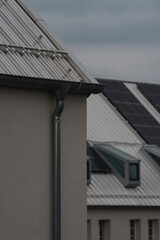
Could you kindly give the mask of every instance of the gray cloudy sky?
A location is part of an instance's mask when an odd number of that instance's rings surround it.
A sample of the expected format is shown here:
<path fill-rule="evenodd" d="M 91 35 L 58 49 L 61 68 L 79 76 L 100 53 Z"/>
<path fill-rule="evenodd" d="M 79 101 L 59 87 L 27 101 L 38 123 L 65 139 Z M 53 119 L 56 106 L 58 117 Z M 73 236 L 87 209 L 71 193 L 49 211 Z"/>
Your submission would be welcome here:
<path fill-rule="evenodd" d="M 160 83 L 160 0 L 44 0 L 22 0 L 27 3 L 44 19 L 57 35 L 89 71 L 95 76 L 117 79 Z"/>

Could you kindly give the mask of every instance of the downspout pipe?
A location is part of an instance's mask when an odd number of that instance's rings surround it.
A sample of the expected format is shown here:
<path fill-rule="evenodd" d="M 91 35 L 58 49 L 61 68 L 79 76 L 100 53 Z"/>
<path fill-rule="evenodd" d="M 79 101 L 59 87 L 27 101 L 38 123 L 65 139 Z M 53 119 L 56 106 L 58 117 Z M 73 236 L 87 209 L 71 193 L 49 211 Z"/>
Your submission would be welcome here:
<path fill-rule="evenodd" d="M 70 89 L 71 85 L 67 83 L 67 84 L 63 85 L 65 86 L 59 90 L 58 89 L 55 93 L 56 97 L 56 106 L 53 114 L 52 121 L 53 128 L 54 154 L 54 160 L 53 158 L 54 164 L 54 174 L 53 172 L 54 177 L 54 181 L 53 192 L 54 196 L 53 197 L 54 203 L 53 212 L 54 236 L 53 240 L 61 240 L 61 153 L 61 130 L 61 115 L 63 111 L 64 107 L 64 103 L 66 96 Z"/>

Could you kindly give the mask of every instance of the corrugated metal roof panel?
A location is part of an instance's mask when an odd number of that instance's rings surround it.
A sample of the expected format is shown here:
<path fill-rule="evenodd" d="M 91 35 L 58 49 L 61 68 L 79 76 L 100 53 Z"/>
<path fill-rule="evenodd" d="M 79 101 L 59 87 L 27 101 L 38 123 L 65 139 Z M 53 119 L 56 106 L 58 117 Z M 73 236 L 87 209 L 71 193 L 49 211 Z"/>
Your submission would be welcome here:
<path fill-rule="evenodd" d="M 58 50 L 63 51 L 62 47 L 57 43 L 57 40 L 53 41 L 54 38 L 44 28 L 40 23 L 39 19 L 36 19 L 31 13 L 23 4 L 20 0 L 0 0 L 0 15 L 1 27 L 0 46 L 1 62 L 0 73 L 34 77 L 49 78 L 60 80 L 76 81 L 77 83 L 83 79 L 86 83 L 92 81 L 88 73 L 84 72 L 78 61 L 76 63 L 72 58 L 70 53 L 65 54 L 61 53 L 55 54 L 52 52 Z M 30 47 L 36 50 L 33 49 L 26 51 L 25 47 Z M 18 47 L 22 47 L 21 49 Z M 41 50 L 45 50 L 42 52 Z M 92 82 L 96 82 L 95 80 Z"/>
<path fill-rule="evenodd" d="M 38 58 L 35 54 L 29 53 L 24 53 L 23 56 L 20 53 L 16 52 L 6 52 L 8 53 L 1 52 L 1 61 L 2 59 L 1 68 L 1 73 L 7 73 L 15 75 L 27 76 L 34 77 L 57 79 L 61 79 L 66 80 L 73 81 L 77 80 L 78 82 L 80 79 L 77 74 L 73 71 L 70 71 L 70 66 L 64 61 L 63 56 L 55 57 L 57 58 L 53 59 L 49 56 L 41 54 Z"/>
<path fill-rule="evenodd" d="M 92 95 L 88 98 L 87 103 L 87 139 L 90 140 L 94 141 L 111 142 L 120 142 L 137 143 L 141 143 L 142 140 L 141 140 L 139 136 L 124 119 L 116 110 L 106 98 L 102 95 Z"/>

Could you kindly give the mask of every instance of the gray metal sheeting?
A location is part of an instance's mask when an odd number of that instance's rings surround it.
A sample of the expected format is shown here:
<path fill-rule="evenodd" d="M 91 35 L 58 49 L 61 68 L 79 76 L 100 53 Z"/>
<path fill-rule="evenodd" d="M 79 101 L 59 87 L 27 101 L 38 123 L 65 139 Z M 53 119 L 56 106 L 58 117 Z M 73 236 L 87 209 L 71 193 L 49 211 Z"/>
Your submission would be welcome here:
<path fill-rule="evenodd" d="M 116 110 L 104 96 L 100 94 L 96 96 L 92 95 L 88 98 L 87 103 L 87 123 L 88 121 L 87 128 L 87 138 L 88 140 L 97 141 L 110 142 L 114 141 L 118 142 L 139 143 L 143 142 L 139 136 Z"/>
<path fill-rule="evenodd" d="M 39 50 L 39 55 L 35 55 L 35 51 L 24 51 L 22 48 L 23 54 L 19 51 L 18 47 L 33 47 L 37 49 L 37 52 L 39 49 L 54 50 L 61 50 L 63 49 L 58 49 L 45 33 L 44 33 L 36 23 L 22 7 L 17 1 L 13 0 L 0 0 L 0 20 L 1 24 L 0 29 L 1 32 L 0 37 L 0 56 L 1 54 L 0 62 L 0 73 L 16 75 L 35 77 L 48 78 L 60 80 L 65 80 L 74 81 L 78 82 L 82 80 L 82 76 L 75 68 L 71 63 L 70 58 L 67 54 L 58 54 L 53 56 L 47 51 L 42 53 Z M 6 50 L 2 45 L 2 43 L 6 45 Z M 7 47 L 9 45 L 13 45 L 15 47 Z"/>
<path fill-rule="evenodd" d="M 92 174 L 91 179 L 91 183 L 87 189 L 87 204 L 95 206 L 99 205 L 100 206 L 160 206 L 160 174 L 152 165 L 142 154 L 140 151 L 140 149 L 145 143 L 123 118 L 111 104 L 107 100 L 103 95 L 91 95 L 88 99 L 88 107 L 87 114 L 88 112 L 87 123 L 87 137 L 90 142 L 94 141 L 99 142 L 105 142 L 109 143 L 115 147 L 141 160 L 141 185 L 136 188 L 126 189 L 121 183 L 112 173 L 103 174 L 97 173 Z"/>

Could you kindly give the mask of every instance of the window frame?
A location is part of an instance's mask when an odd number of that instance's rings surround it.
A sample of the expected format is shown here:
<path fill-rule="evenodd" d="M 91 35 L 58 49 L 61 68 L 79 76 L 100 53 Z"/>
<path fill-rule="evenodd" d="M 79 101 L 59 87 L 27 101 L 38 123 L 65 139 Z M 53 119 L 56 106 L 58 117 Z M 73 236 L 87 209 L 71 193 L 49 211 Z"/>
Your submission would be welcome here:
<path fill-rule="evenodd" d="M 141 236 L 140 235 L 140 225 L 141 221 L 138 219 L 130 219 L 130 238 L 128 239 L 133 240 L 140 240 Z M 134 225 L 132 228 L 131 223 L 135 224 Z M 132 235 L 132 231 L 133 229 L 133 233 Z"/>
<path fill-rule="evenodd" d="M 139 172 L 140 168 L 139 170 L 139 164 L 135 163 L 129 163 L 129 177 L 130 181 L 139 181 Z M 130 167 L 133 166 L 136 165 L 137 167 L 136 171 L 137 171 L 136 175 L 137 177 L 136 178 L 132 178 L 131 175 L 130 171 L 131 171 Z"/>
<path fill-rule="evenodd" d="M 99 240 L 105 240 L 105 225 L 104 220 L 99 220 Z"/>
<path fill-rule="evenodd" d="M 135 220 L 130 220 L 130 235 L 130 240 L 135 240 L 136 236 L 136 232 L 135 234 L 136 230 L 136 225 L 135 227 L 136 223 L 135 225 Z M 131 226 L 132 225 L 133 223 L 133 226 Z"/>
<path fill-rule="evenodd" d="M 158 240 L 159 232 L 159 227 L 158 229 L 159 221 L 158 219 L 148 219 L 148 240 Z M 152 225 L 150 228 L 149 224 L 151 221 Z M 152 229 L 151 233 L 152 232 L 150 235 L 150 229 L 151 231 Z"/>
<path fill-rule="evenodd" d="M 98 222 L 99 237 L 97 238 L 100 240 L 109 240 L 110 238 L 110 220 L 108 220 L 100 219 Z M 103 224 L 102 225 L 102 226 L 99 225 Z M 101 234 L 102 232 L 102 236 Z"/>

